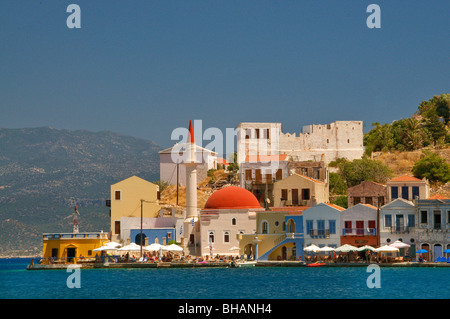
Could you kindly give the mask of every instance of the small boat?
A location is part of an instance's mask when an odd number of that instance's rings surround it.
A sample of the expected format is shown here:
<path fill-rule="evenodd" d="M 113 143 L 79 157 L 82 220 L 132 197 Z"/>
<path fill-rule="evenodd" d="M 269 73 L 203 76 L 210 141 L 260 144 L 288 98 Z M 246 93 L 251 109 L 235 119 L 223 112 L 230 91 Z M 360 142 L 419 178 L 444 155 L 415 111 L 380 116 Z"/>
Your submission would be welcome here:
<path fill-rule="evenodd" d="M 255 267 L 256 263 L 256 261 L 243 261 L 235 262 L 235 261 L 231 263 L 231 267 L 236 268 L 253 267 Z"/>
<path fill-rule="evenodd" d="M 323 266 L 326 264 L 324 263 L 314 262 L 316 263 L 312 263 L 305 265 L 308 267 L 318 267 Z"/>

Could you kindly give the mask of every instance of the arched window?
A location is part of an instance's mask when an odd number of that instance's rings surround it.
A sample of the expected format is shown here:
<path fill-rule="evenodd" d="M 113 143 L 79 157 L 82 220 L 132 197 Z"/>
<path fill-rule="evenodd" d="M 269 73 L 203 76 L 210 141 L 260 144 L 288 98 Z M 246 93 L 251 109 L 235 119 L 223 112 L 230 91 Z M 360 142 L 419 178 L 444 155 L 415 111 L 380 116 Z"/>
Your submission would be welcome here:
<path fill-rule="evenodd" d="M 215 243 L 215 235 L 214 231 L 210 231 L 208 234 L 210 244 L 211 243 Z"/>
<path fill-rule="evenodd" d="M 267 221 L 263 221 L 262 224 L 262 228 L 261 226 L 262 232 L 261 230 L 262 234 L 268 234 L 268 223 Z"/>
<path fill-rule="evenodd" d="M 232 218 L 231 220 L 231 224 L 234 225 L 236 225 L 236 218 Z"/>
<path fill-rule="evenodd" d="M 230 241 L 230 233 L 229 231 L 225 231 L 224 234 L 224 235 L 223 239 L 224 243 L 229 243 Z"/>
<path fill-rule="evenodd" d="M 287 232 L 290 233 L 295 233 L 295 222 L 291 219 L 289 219 L 287 225 Z"/>
<path fill-rule="evenodd" d="M 135 237 L 135 242 L 137 245 L 141 245 L 141 235 L 139 232 Z M 142 245 L 145 245 L 145 240 L 146 236 L 143 232 L 142 237 Z"/>

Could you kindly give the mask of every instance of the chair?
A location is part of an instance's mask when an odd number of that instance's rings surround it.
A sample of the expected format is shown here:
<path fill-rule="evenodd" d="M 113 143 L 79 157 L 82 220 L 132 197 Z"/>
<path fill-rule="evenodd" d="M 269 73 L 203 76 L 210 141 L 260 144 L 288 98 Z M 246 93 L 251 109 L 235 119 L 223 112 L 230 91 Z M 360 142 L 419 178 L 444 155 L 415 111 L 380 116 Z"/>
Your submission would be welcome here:
<path fill-rule="evenodd" d="M 449 263 L 450 263 L 450 257 L 447 257 L 447 258 L 446 262 Z"/>

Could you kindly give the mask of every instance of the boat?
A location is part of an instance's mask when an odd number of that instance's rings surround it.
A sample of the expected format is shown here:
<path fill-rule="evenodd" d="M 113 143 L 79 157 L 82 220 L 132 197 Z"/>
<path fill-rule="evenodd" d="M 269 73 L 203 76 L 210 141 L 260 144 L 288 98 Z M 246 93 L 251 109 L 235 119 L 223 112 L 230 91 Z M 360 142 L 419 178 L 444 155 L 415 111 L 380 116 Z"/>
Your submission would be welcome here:
<path fill-rule="evenodd" d="M 325 265 L 325 263 L 324 263 L 314 262 L 316 263 L 311 263 L 306 265 L 306 267 L 320 267 Z"/>
<path fill-rule="evenodd" d="M 231 263 L 231 267 L 236 268 L 242 268 L 251 267 L 255 267 L 256 263 L 256 261 L 234 261 Z"/>

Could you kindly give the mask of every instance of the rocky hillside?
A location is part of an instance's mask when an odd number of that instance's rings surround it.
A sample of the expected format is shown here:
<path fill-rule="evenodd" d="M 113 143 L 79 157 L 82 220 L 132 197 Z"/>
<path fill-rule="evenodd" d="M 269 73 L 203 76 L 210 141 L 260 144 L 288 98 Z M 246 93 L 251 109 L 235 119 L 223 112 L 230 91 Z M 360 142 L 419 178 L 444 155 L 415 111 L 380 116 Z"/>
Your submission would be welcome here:
<path fill-rule="evenodd" d="M 80 213 L 80 231 L 109 231 L 109 210 L 105 205 L 105 201 L 109 196 L 110 185 L 130 176 L 135 175 L 150 181 L 157 181 L 159 177 L 159 159 L 158 152 L 161 148 L 153 142 L 110 132 L 98 132 L 58 130 L 47 128 L 0 129 L 0 255 L 12 254 L 17 255 L 32 254 L 42 248 L 41 236 L 43 232 L 62 231 L 72 231 L 72 215 L 76 204 Z"/>

